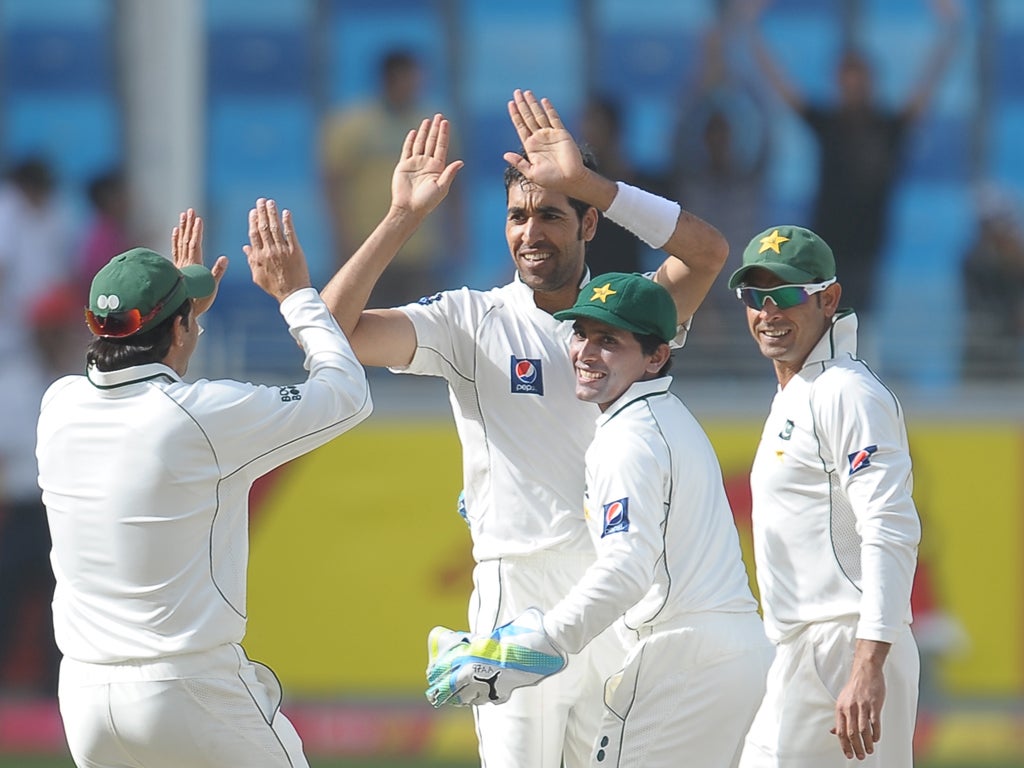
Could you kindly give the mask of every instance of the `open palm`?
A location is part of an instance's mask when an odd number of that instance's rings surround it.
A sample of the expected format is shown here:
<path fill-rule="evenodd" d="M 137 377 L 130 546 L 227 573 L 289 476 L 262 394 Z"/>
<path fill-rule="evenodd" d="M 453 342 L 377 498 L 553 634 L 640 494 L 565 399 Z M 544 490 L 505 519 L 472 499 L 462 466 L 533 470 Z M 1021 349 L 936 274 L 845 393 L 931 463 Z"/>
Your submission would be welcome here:
<path fill-rule="evenodd" d="M 418 128 L 409 132 L 403 145 L 401 157 L 392 177 L 392 205 L 422 216 L 430 212 L 445 198 L 458 171 L 464 165 L 460 159 L 447 164 L 450 135 L 449 122 L 438 113 L 431 119 L 424 119 Z"/>

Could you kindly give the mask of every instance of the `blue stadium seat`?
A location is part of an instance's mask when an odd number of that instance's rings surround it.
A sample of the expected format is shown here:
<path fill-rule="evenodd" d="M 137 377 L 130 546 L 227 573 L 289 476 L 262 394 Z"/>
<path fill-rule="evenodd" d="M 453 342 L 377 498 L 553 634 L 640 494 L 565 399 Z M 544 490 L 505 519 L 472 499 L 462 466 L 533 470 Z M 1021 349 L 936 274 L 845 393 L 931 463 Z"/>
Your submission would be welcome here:
<path fill-rule="evenodd" d="M 311 30 L 303 27 L 277 28 L 250 26 L 232 27 L 209 30 L 208 43 L 208 99 L 212 104 L 222 97 L 247 95 L 260 96 L 274 95 L 291 96 L 311 92 L 312 74 L 312 56 L 309 41 Z"/>
<path fill-rule="evenodd" d="M 459 74 L 462 84 L 465 108 L 470 115 L 505 113 L 504 106 L 515 88 L 527 88 L 551 99 L 559 109 L 573 112 L 581 104 L 585 90 L 583 38 L 580 27 L 576 2 L 569 0 L 546 2 L 535 0 L 508 6 L 477 0 L 464 0 L 462 18 L 464 26 L 461 54 L 462 70 Z M 528 41 L 511 32 L 534 11 L 544 18 L 544 23 L 531 28 Z M 524 55 L 524 50 L 543 51 L 541 56 Z"/>
<path fill-rule="evenodd" d="M 842 33 L 836 3 L 817 4 L 810 8 L 794 8 L 791 13 L 786 5 L 774 6 L 763 17 L 762 32 L 766 43 L 786 75 L 811 102 L 832 102 L 835 92 L 835 74 L 842 43 Z"/>
<path fill-rule="evenodd" d="M 62 25 L 79 26 L 107 25 L 112 21 L 116 5 L 108 0 L 3 0 L 3 19 L 6 26 L 13 28 L 23 24 L 34 25 L 38 24 L 51 25 L 58 19 Z"/>
<path fill-rule="evenodd" d="M 926 117 L 912 129 L 902 170 L 904 176 L 918 181 L 953 182 L 966 180 L 971 175 L 971 126 L 968 120 L 938 117 Z"/>
<path fill-rule="evenodd" d="M 316 118 L 311 105 L 303 99 L 281 97 L 271 101 L 241 98 L 222 99 L 210 106 L 207 161 L 209 182 L 215 189 L 224 180 L 271 180 L 291 183 L 298 179 L 313 181 L 316 165 Z"/>
<path fill-rule="evenodd" d="M 122 130 L 114 70 L 113 14 L 110 3 L 94 0 L 72 2 L 63 0 L 5 1 L 0 36 L 0 92 L 4 96 L 0 133 L 4 140 L 3 153 L 12 158 L 37 153 L 51 160 L 59 178 L 68 189 L 79 189 L 91 175 L 121 162 Z"/>
<path fill-rule="evenodd" d="M 113 86 L 113 43 L 110 30 L 93 25 L 73 26 L 62 21 L 55 24 L 21 25 L 10 28 L 5 36 L 3 49 L 6 95 L 14 97 L 22 93 L 94 91 L 102 91 Z"/>
<path fill-rule="evenodd" d="M 448 69 L 449 51 L 445 21 L 438 3 L 390 0 L 368 3 L 355 0 L 336 0 L 331 3 L 323 28 L 327 36 L 325 78 L 328 103 L 339 104 L 367 98 L 379 91 L 378 62 L 383 54 L 392 49 L 408 49 L 422 61 L 427 75 L 423 85 L 425 101 L 435 104 L 449 104 L 452 100 Z"/>
<path fill-rule="evenodd" d="M 122 129 L 119 115 L 109 97 L 92 93 L 71 93 L 21 97 L 6 101 L 4 138 L 7 153 L 14 157 L 37 153 L 50 159 L 61 179 L 72 185 L 81 185 L 92 175 L 120 163 Z"/>
<path fill-rule="evenodd" d="M 999 181 L 1017 184 L 1024 182 L 1024 143 L 1021 138 L 1024 134 L 1024 100 L 1000 103 L 993 112 L 990 126 L 987 176 Z"/>
<path fill-rule="evenodd" d="M 878 285 L 881 302 L 879 322 L 881 330 L 889 329 L 883 340 L 883 357 L 886 373 L 926 388 L 943 388 L 955 382 L 958 374 L 959 336 L 962 321 L 959 267 L 973 231 L 974 209 L 966 186 L 959 183 L 924 183 L 904 183 L 897 190 L 891 211 L 890 245 L 885 258 L 885 272 Z"/>

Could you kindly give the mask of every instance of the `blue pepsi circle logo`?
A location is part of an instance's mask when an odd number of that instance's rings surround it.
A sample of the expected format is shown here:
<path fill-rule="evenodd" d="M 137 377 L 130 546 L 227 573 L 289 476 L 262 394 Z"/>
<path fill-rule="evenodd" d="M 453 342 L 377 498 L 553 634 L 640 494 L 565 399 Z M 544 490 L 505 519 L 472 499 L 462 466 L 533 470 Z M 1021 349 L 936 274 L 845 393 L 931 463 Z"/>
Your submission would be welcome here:
<path fill-rule="evenodd" d="M 608 505 L 605 511 L 606 521 L 606 526 L 616 525 L 622 521 L 624 510 L 624 506 L 621 501 L 617 501 Z"/>
<path fill-rule="evenodd" d="M 537 368 L 530 360 L 521 360 L 516 363 L 515 370 L 516 377 L 521 381 L 528 384 L 533 383 L 537 377 Z"/>

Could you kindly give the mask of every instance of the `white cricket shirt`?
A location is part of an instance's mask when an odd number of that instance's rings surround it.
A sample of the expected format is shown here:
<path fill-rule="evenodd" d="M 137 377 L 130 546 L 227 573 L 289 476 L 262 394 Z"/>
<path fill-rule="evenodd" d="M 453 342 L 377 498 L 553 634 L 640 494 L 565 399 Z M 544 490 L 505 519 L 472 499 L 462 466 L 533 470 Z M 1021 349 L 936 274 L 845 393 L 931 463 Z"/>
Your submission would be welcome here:
<path fill-rule="evenodd" d="M 910 596 L 921 526 L 912 497 L 912 467 L 901 403 L 856 356 L 856 316 L 849 312 L 837 319 L 809 356 L 801 372 L 776 392 L 751 471 L 753 533 L 757 576 L 768 638 L 778 642 L 808 623 L 859 615 L 857 638 L 891 643 L 910 618 Z"/>
<path fill-rule="evenodd" d="M 627 629 L 678 623 L 688 614 L 708 612 L 752 613 L 757 610 L 741 555 L 738 535 L 724 488 L 719 461 L 703 429 L 678 397 L 668 391 L 672 377 L 636 382 L 597 419 L 596 435 L 586 454 L 586 516 L 598 557 L 575 588 L 544 617 L 545 629 L 554 641 L 573 654 L 623 615 Z"/>
<path fill-rule="evenodd" d="M 580 507 L 584 485 L 584 454 L 593 434 L 598 407 L 575 398 L 575 376 L 568 352 L 573 323 L 559 321 L 535 305 L 532 289 L 517 279 L 512 283 L 483 292 L 466 288 L 439 293 L 401 308 L 416 327 L 417 349 L 411 364 L 394 372 L 444 377 L 449 386 L 449 397 L 462 447 L 465 503 L 477 561 L 556 548 L 593 552 Z"/>
<path fill-rule="evenodd" d="M 245 629 L 249 491 L 254 479 L 332 439 L 367 418 L 372 406 L 363 368 L 316 291 L 309 287 L 286 298 L 279 306 L 292 334 L 305 350 L 306 382 L 287 386 L 259 386 L 227 380 L 186 383 L 168 366 L 151 364 L 111 372 L 89 371 L 87 376 L 69 376 L 56 381 L 44 396 L 38 426 L 39 479 L 53 540 L 51 560 L 56 579 L 53 607 L 56 642 L 64 655 L 83 662 L 112 663 L 202 651 L 243 639 Z"/>

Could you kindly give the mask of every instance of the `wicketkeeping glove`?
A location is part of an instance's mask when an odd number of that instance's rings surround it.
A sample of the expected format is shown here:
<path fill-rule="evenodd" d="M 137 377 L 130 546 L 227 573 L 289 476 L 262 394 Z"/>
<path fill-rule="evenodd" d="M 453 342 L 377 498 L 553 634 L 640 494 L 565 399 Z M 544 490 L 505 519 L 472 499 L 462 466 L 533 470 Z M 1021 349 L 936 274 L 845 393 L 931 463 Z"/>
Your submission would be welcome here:
<path fill-rule="evenodd" d="M 435 708 L 448 704 L 458 706 L 506 702 L 514 689 L 535 684 L 545 678 L 562 670 L 567 662 L 566 654 L 550 640 L 543 628 L 543 614 L 538 608 L 530 608 L 514 620 L 497 628 L 488 636 L 473 636 L 436 626 L 428 636 L 427 698 Z"/>

